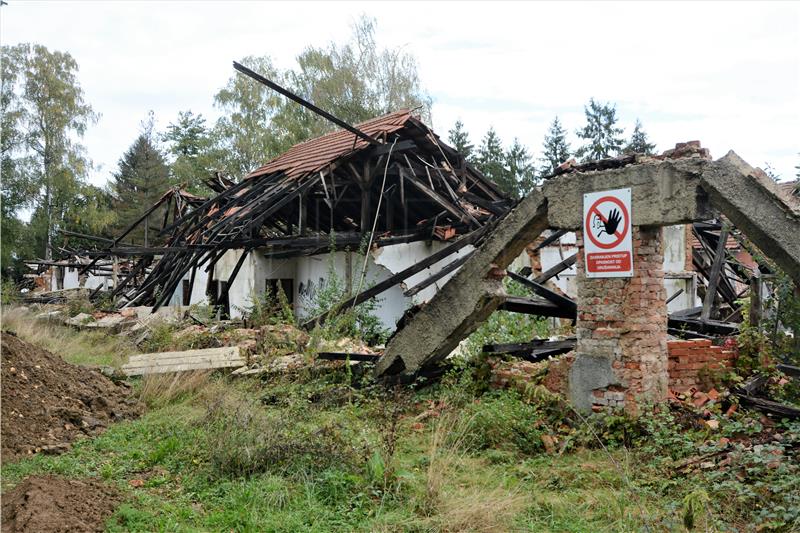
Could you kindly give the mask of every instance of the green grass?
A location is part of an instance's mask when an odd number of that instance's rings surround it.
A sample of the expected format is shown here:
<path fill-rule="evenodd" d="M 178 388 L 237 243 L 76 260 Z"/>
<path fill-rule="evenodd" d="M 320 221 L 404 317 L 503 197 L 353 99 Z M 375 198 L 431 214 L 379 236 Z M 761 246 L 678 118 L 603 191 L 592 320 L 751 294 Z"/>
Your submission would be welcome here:
<path fill-rule="evenodd" d="M 624 453 L 617 451 L 610 456 L 597 450 L 581 450 L 561 456 L 466 451 L 450 441 L 431 451 L 431 439 L 437 431 L 458 431 L 459 415 L 453 416 L 453 428 L 433 420 L 420 431 L 411 430 L 410 420 L 402 420 L 394 463 L 397 475 L 387 490 L 380 480 L 371 479 L 365 463 L 289 461 L 285 464 L 262 464 L 250 475 L 232 475 L 220 470 L 214 461 L 219 438 L 242 443 L 230 433 L 248 428 L 228 425 L 220 435 L 204 403 L 196 399 L 154 409 L 139 420 L 117 424 L 96 439 L 79 441 L 69 453 L 57 457 L 39 456 L 3 466 L 3 490 L 32 474 L 52 473 L 75 478 L 98 476 L 122 488 L 128 499 L 109 522 L 110 531 L 442 531 L 446 530 L 597 531 L 636 531 L 675 512 L 680 495 L 658 495 L 625 483 L 613 460 L 625 465 Z M 260 407 L 267 415 L 292 420 L 285 438 L 313 437 L 313 428 L 333 424 L 349 439 L 360 439 L 379 451 L 381 424 L 374 401 L 367 399 L 331 409 L 308 403 L 309 384 L 283 387 L 286 404 Z M 228 385 L 234 402 L 249 403 L 258 390 L 248 385 Z M 432 496 L 428 486 L 433 478 L 442 479 Z M 134 489 L 128 481 L 143 478 L 144 486 Z"/>
<path fill-rule="evenodd" d="M 56 323 L 44 321 L 36 321 L 32 312 L 14 306 L 1 308 L 3 329 L 15 332 L 20 338 L 61 356 L 70 363 L 87 366 L 109 366 L 117 368 L 126 362 L 127 357 L 139 351 L 129 338 L 112 334 L 106 331 L 81 331 Z"/>
<path fill-rule="evenodd" d="M 741 468 L 676 475 L 671 465 L 703 449 L 714 436 L 705 431 L 685 431 L 665 413 L 634 421 L 619 416 L 591 418 L 592 428 L 569 421 L 557 401 L 536 390 L 524 394 L 508 391 L 480 394 L 465 373 L 419 392 L 348 388 L 349 376 L 337 372 L 262 382 L 196 374 L 150 378 L 135 383 L 151 410 L 138 420 L 115 424 L 96 439 L 77 441 L 70 452 L 60 456 L 36 456 L 3 466 L 2 484 L 4 492 L 28 475 L 50 473 L 74 478 L 100 477 L 122 489 L 127 500 L 106 523 L 110 531 L 482 531 L 591 532 L 687 531 L 683 524 L 687 501 L 701 502 L 693 508 L 697 531 L 790 531 L 799 524 L 796 512 L 800 497 L 800 477 L 791 443 L 800 442 L 800 425 L 783 426 L 786 460 L 777 468 L 768 467 L 752 450 L 741 450 Z M 718 435 L 758 434 L 758 418 L 738 416 L 724 421 Z M 561 453 L 545 454 L 541 435 L 555 435 L 568 444 Z M 416 418 L 431 405 L 439 406 L 433 416 Z M 594 435 L 599 435 L 606 448 L 599 448 Z M 132 486 L 130 480 L 143 480 L 141 488 Z"/>

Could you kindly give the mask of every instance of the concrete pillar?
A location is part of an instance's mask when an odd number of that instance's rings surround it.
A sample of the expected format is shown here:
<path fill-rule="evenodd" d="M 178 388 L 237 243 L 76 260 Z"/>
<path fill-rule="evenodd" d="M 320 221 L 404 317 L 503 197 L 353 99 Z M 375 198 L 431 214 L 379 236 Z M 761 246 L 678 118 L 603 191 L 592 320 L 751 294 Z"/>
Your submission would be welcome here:
<path fill-rule="evenodd" d="M 620 407 L 635 415 L 642 402 L 663 402 L 667 396 L 668 375 L 666 291 L 664 287 L 662 232 L 660 227 L 633 227 L 633 264 L 634 274 L 632 278 L 586 278 L 585 273 L 582 235 L 578 234 L 577 285 L 578 309 L 576 359 L 570 371 L 570 398 L 574 406 L 584 412 Z"/>

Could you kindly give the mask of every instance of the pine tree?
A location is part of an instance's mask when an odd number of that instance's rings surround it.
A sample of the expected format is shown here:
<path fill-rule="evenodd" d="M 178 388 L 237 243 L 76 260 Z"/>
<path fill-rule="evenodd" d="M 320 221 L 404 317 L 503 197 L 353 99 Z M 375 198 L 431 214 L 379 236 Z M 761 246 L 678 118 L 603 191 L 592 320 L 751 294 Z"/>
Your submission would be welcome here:
<path fill-rule="evenodd" d="M 655 153 L 655 144 L 648 142 L 648 137 L 646 133 L 643 129 L 640 121 L 637 117 L 635 127 L 631 136 L 630 140 L 623 150 L 623 154 L 642 154 L 651 155 Z"/>
<path fill-rule="evenodd" d="M 113 175 L 112 188 L 115 198 L 115 209 L 117 213 L 118 229 L 125 228 L 139 217 L 143 211 L 154 205 L 170 186 L 169 169 L 162 154 L 152 139 L 152 122 L 125 153 L 119 162 L 119 170 Z M 145 222 L 127 238 L 136 242 L 145 242 Z M 158 220 L 158 210 L 150 216 L 148 220 Z M 154 241 L 152 232 L 149 232 L 148 245 Z"/>
<path fill-rule="evenodd" d="M 536 186 L 537 182 L 536 170 L 532 160 L 532 157 L 527 148 L 521 144 L 519 140 L 515 138 L 512 145 L 505 154 L 506 165 L 510 178 L 513 179 L 515 187 L 514 198 L 520 198 L 526 195 Z"/>
<path fill-rule="evenodd" d="M 485 176 L 496 184 L 499 188 L 510 196 L 517 196 L 517 188 L 515 180 L 506 167 L 506 156 L 500 139 L 493 127 L 490 128 L 482 139 L 475 158 L 475 165 Z"/>
<path fill-rule="evenodd" d="M 470 142 L 468 132 L 464 129 L 464 125 L 461 120 L 457 120 L 453 128 L 448 131 L 448 141 L 450 145 L 464 157 L 467 161 L 471 161 L 474 149 L 474 147 Z"/>
<path fill-rule="evenodd" d="M 584 107 L 587 124 L 581 129 L 576 132 L 579 137 L 585 140 L 586 144 L 580 147 L 575 154 L 585 162 L 604 159 L 615 156 L 620 152 L 624 142 L 622 138 L 623 129 L 617 127 L 616 105 L 598 103 L 591 98 L 588 106 Z"/>
<path fill-rule="evenodd" d="M 542 163 L 540 170 L 540 177 L 551 175 L 560 164 L 568 160 L 571 156 L 570 147 L 566 139 L 566 132 L 563 128 L 557 116 L 556 116 L 543 142 L 543 152 L 540 160 Z"/>

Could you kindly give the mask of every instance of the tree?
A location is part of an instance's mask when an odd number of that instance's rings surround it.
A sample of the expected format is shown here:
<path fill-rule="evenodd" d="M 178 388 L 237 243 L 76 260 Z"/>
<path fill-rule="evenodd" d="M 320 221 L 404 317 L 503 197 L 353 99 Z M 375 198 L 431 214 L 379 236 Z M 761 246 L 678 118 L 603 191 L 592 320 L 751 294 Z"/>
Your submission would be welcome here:
<path fill-rule="evenodd" d="M 84 100 L 84 93 L 77 80 L 78 64 L 68 53 L 52 51 L 41 45 L 20 44 L 2 47 L 4 81 L 2 85 L 4 124 L 11 128 L 3 133 L 4 182 L 7 177 L 14 187 L 2 195 L 12 203 L 7 210 L 4 206 L 4 222 L 8 222 L 7 217 L 16 217 L 16 210 L 24 206 L 33 210 L 30 228 L 33 234 L 28 240 L 36 245 L 34 252 L 52 258 L 52 239 L 56 229 L 63 226 L 72 207 L 71 198 L 84 193 L 86 174 L 92 163 L 85 157 L 83 147 L 77 142 L 84 134 L 88 125 L 96 122 L 97 116 Z M 6 230 L 19 231 L 21 226 L 12 223 Z M 15 235 L 3 240 L 13 244 Z"/>
<path fill-rule="evenodd" d="M 308 47 L 298 56 L 296 69 L 283 71 L 276 68 L 269 57 L 245 57 L 241 63 L 280 84 L 344 121 L 354 124 L 402 108 L 420 108 L 424 116 L 430 107 L 430 99 L 421 88 L 415 58 L 401 49 L 379 48 L 375 38 L 375 20 L 363 17 L 354 25 L 352 39 L 343 45 L 332 43 L 326 48 Z M 222 155 L 221 165 L 229 176 L 239 178 L 297 143 L 333 130 L 337 127 L 317 115 L 245 76 L 236 73 L 215 97 L 215 103 L 223 112 L 212 133 L 215 146 Z"/>
<path fill-rule="evenodd" d="M 566 129 L 565 131 L 556 115 L 544 139 L 542 156 L 540 160 L 542 164 L 540 168 L 540 177 L 548 176 L 555 172 L 556 168 L 562 163 L 568 160 L 571 156 L 570 147 L 566 139 Z"/>
<path fill-rule="evenodd" d="M 169 124 L 161 139 L 167 146 L 167 152 L 171 159 L 169 166 L 171 182 L 176 185 L 187 188 L 191 192 L 203 194 L 208 192 L 202 180 L 210 176 L 213 172 L 222 168 L 217 158 L 218 154 L 214 153 L 212 149 L 212 139 L 204 117 L 200 114 L 194 115 L 191 111 L 179 112 L 176 121 Z"/>
<path fill-rule="evenodd" d="M 515 198 L 520 198 L 528 194 L 537 184 L 537 178 L 535 166 L 532 161 L 532 157 L 527 148 L 521 144 L 519 140 L 515 138 L 513 144 L 507 151 L 505 155 L 506 165 L 510 176 L 514 181 L 515 188 L 514 195 Z"/>
<path fill-rule="evenodd" d="M 623 150 L 623 154 L 639 154 L 654 155 L 656 146 L 655 144 L 649 143 L 647 134 L 643 129 L 640 121 L 637 117 L 634 130 L 628 143 Z"/>
<path fill-rule="evenodd" d="M 592 97 L 588 106 L 584 107 L 587 124 L 575 133 L 587 142 L 577 150 L 576 155 L 582 158 L 583 162 L 604 159 L 617 155 L 620 151 L 624 142 L 622 138 L 623 129 L 617 127 L 616 105 L 598 103 Z"/>
<path fill-rule="evenodd" d="M 493 127 L 490 128 L 482 139 L 477 151 L 475 159 L 475 165 L 485 176 L 491 180 L 503 191 L 511 196 L 516 196 L 517 190 L 516 184 L 505 166 L 506 160 L 502 142 Z"/>
<path fill-rule="evenodd" d="M 170 186 L 169 169 L 162 154 L 153 141 L 152 120 L 144 126 L 143 131 L 120 159 L 118 171 L 113 175 L 112 188 L 114 195 L 114 204 L 118 219 L 117 230 L 122 230 L 139 218 L 143 212 L 157 202 Z M 152 240 L 147 229 L 147 220 L 126 239 L 143 242 L 148 246 Z M 158 211 L 148 219 L 156 219 Z"/>
<path fill-rule="evenodd" d="M 448 141 L 450 145 L 464 157 L 467 161 L 471 161 L 474 147 L 470 142 L 468 132 L 464 129 L 464 125 L 460 119 L 458 119 L 452 129 L 448 131 Z"/>

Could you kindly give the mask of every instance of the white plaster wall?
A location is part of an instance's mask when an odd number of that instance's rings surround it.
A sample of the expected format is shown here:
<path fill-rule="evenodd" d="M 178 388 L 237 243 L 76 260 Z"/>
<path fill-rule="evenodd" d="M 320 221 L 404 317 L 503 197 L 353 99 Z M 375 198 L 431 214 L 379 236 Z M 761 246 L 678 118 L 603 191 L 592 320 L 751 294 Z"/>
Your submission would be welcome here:
<path fill-rule="evenodd" d="M 79 287 L 79 282 L 78 269 L 74 267 L 65 267 L 64 284 L 65 289 L 71 288 L 75 288 Z"/>
<path fill-rule="evenodd" d="M 686 263 L 686 233 L 684 225 L 676 225 L 663 227 L 663 235 L 662 239 L 663 245 L 663 269 L 665 273 L 672 272 L 684 272 Z"/>
<path fill-rule="evenodd" d="M 194 283 L 191 289 L 190 305 L 199 304 L 204 305 L 208 303 L 206 292 L 208 275 L 203 265 L 196 271 Z M 169 306 L 178 306 L 182 305 L 183 299 L 183 284 L 181 281 L 177 286 L 173 294 L 168 303 Z M 191 279 L 191 270 L 181 279 L 188 281 Z"/>
<path fill-rule="evenodd" d="M 377 264 L 383 266 L 393 274 L 397 273 L 417 263 L 451 244 L 447 242 L 434 241 L 430 242 L 419 241 L 411 243 L 405 243 L 384 247 L 373 252 L 372 256 Z M 468 254 L 475 248 L 471 245 L 467 245 L 454 254 L 410 277 L 401 286 L 400 293 L 414 286 L 440 271 L 451 262 Z M 429 301 L 435 294 L 457 271 L 457 270 L 443 277 L 413 296 L 412 303 L 417 304 Z"/>
<path fill-rule="evenodd" d="M 99 287 L 103 287 L 105 289 L 110 288 L 112 284 L 111 276 L 101 276 L 92 274 L 88 274 L 85 282 L 84 287 L 88 289 L 95 289 Z"/>
<path fill-rule="evenodd" d="M 560 247 L 556 245 L 554 246 L 548 246 L 540 250 L 540 255 L 542 270 L 543 272 L 553 267 L 567 258 L 577 253 L 577 248 L 573 245 L 565 245 Z M 575 266 L 573 265 L 559 274 L 558 279 L 555 277 L 550 280 L 554 284 L 567 295 L 573 298 L 577 297 L 576 277 L 577 273 Z M 574 233 L 567 235 L 572 235 L 572 241 L 574 244 Z M 562 239 L 567 238 L 566 234 Z"/>
<path fill-rule="evenodd" d="M 700 301 L 694 294 L 694 281 L 692 277 L 670 278 L 665 274 L 664 284 L 666 291 L 666 297 L 669 298 L 682 288 L 683 292 L 668 304 L 668 312 L 673 312 L 701 305 Z"/>
<path fill-rule="evenodd" d="M 298 316 L 308 318 L 308 308 L 316 291 L 329 277 L 332 264 L 342 284 L 346 284 L 347 274 L 347 252 L 342 251 L 329 254 L 296 258 L 295 293 L 295 309 Z M 403 296 L 403 289 L 398 285 L 384 292 L 376 299 L 378 306 L 375 313 L 385 328 L 394 329 L 397 321 L 411 304 L 411 299 Z M 367 262 L 366 276 L 361 291 L 391 276 L 394 272 L 382 265 L 376 263 L 371 254 Z M 358 290 L 358 284 L 365 257 L 351 252 L 351 278 L 354 292 Z"/>

